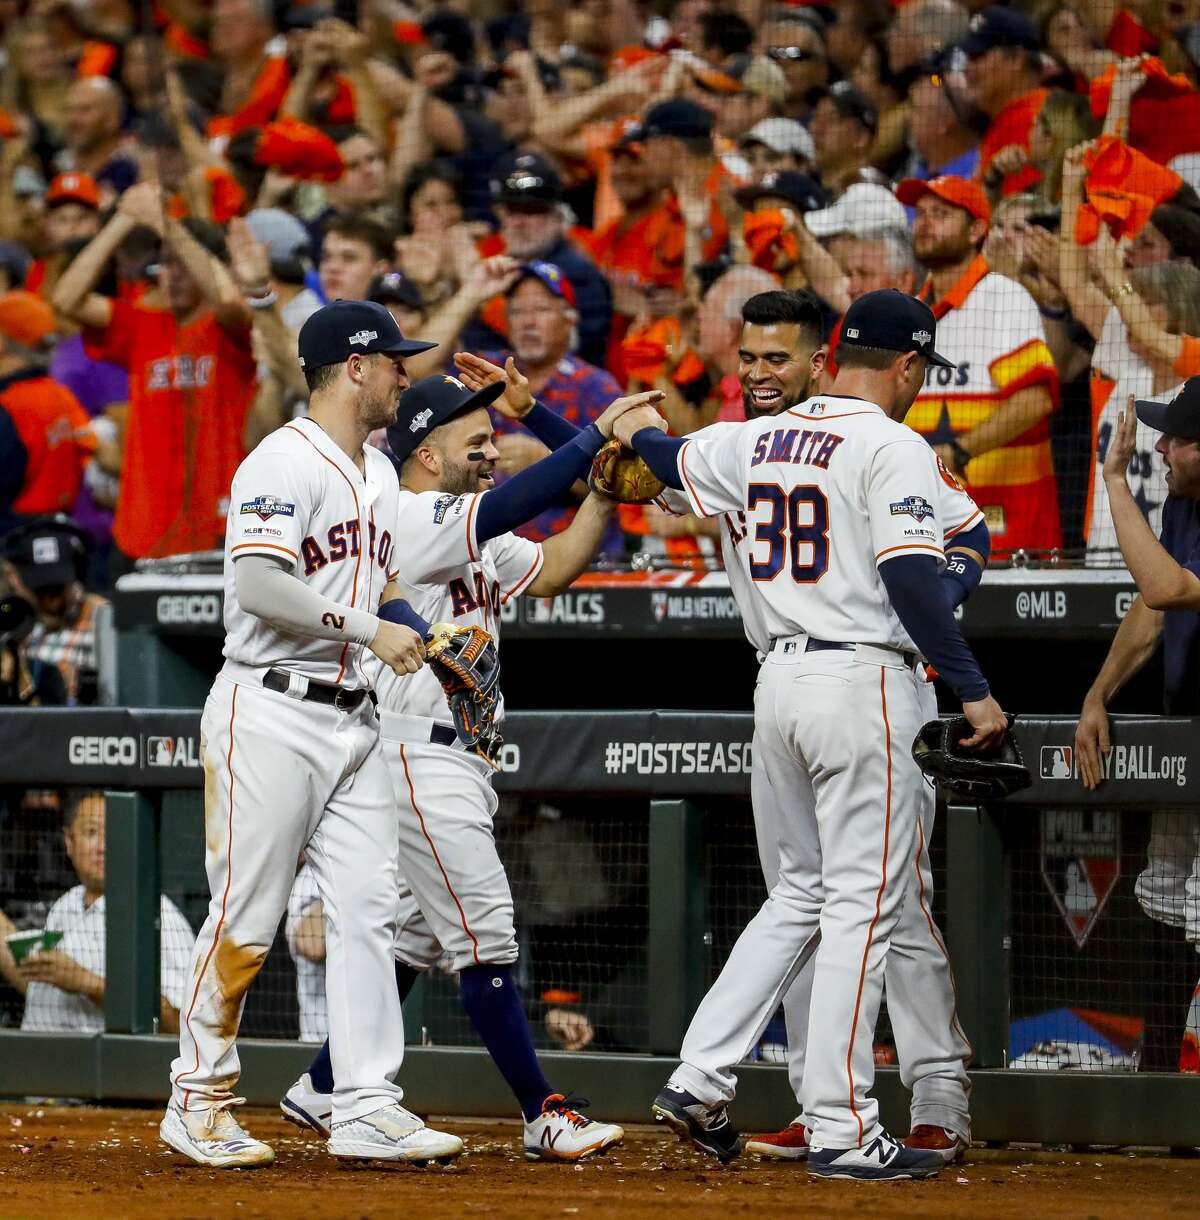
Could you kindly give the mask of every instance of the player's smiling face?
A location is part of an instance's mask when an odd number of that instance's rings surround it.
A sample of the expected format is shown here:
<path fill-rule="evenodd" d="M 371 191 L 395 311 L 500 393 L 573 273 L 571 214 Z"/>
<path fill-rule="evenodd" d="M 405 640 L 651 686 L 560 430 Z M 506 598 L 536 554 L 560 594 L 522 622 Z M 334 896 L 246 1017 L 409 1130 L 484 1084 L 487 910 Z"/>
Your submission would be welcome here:
<path fill-rule="evenodd" d="M 743 326 L 738 355 L 738 374 L 747 418 L 773 415 L 808 397 L 813 378 L 824 361 L 824 353 L 813 350 L 803 328 L 793 323 L 759 324 L 747 323 Z"/>
<path fill-rule="evenodd" d="M 451 420 L 437 429 L 437 447 L 441 461 L 441 471 L 438 481 L 439 490 L 456 495 L 471 494 L 488 490 L 495 485 L 493 473 L 500 456 L 494 442 L 494 434 L 489 413 L 486 408 L 478 408 Z"/>

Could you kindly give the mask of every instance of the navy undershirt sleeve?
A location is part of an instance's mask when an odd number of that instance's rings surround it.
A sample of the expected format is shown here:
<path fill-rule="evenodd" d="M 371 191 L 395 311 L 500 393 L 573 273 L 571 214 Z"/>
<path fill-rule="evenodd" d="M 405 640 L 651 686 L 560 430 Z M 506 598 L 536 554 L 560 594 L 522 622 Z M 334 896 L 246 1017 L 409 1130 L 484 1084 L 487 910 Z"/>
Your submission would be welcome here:
<path fill-rule="evenodd" d="M 586 474 L 596 453 L 604 443 L 604 437 L 593 423 L 582 430 L 567 444 L 480 497 L 475 520 L 476 543 L 480 545 L 531 520 L 543 511 L 555 505 L 574 483 Z"/>
<path fill-rule="evenodd" d="M 902 624 L 922 654 L 934 667 L 961 701 L 970 702 L 985 698 L 989 691 L 988 685 L 954 618 L 952 610 L 939 586 L 937 562 L 933 557 L 909 554 L 886 560 L 878 568 L 893 607 Z"/>
<path fill-rule="evenodd" d="M 540 403 L 535 402 L 534 406 L 521 420 L 525 427 L 543 444 L 552 451 L 556 451 L 576 437 L 580 430 L 571 423 Z"/>
<path fill-rule="evenodd" d="M 380 606 L 377 617 L 383 620 L 407 626 L 415 631 L 424 639 L 430 635 L 430 624 L 412 608 L 409 602 L 400 598 L 389 600 Z"/>
<path fill-rule="evenodd" d="M 990 553 L 990 535 L 985 521 L 980 521 L 976 526 L 955 536 L 947 545 L 947 565 L 940 575 L 941 584 L 952 609 L 956 608 L 964 602 L 979 584 Z M 966 547 L 979 553 L 983 559 L 982 565 L 971 556 L 953 553 L 954 548 Z"/>
<path fill-rule="evenodd" d="M 645 461 L 653 473 L 666 485 L 682 492 L 684 488 L 678 469 L 678 455 L 684 443 L 683 439 L 670 436 L 657 428 L 645 427 L 632 436 L 632 447 Z"/>

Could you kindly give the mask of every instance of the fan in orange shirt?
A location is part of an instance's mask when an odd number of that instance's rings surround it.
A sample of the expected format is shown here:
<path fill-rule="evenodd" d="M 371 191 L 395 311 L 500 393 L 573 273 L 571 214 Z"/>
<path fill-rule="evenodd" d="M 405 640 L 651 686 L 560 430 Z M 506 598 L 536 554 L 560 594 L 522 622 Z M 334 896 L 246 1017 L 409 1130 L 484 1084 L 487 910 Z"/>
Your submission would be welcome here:
<path fill-rule="evenodd" d="M 86 354 L 124 366 L 130 373 L 130 400 L 119 491 L 113 529 L 115 544 L 130 559 L 218 548 L 223 538 L 229 486 L 243 455 L 242 428 L 256 388 L 248 313 L 219 256 L 220 236 L 214 226 L 165 218 L 159 188 L 142 183 L 123 194 L 113 217 L 64 273 L 54 291 L 54 307 L 83 324 Z M 91 291 L 106 262 L 138 225 L 154 228 L 164 239 L 158 265 L 158 286 L 165 308 L 157 310 L 99 296 Z"/>
<path fill-rule="evenodd" d="M 1026 191 L 1041 181 L 1042 175 L 1029 161 L 1031 132 L 1048 92 L 1040 87 L 1042 76 L 1041 52 L 1037 29 L 1027 16 L 1014 9 L 992 6 L 973 16 L 967 36 L 961 46 L 967 57 L 966 78 L 971 102 L 988 116 L 991 122 L 980 144 L 980 174 L 991 188 L 994 184 L 1004 196 Z"/>

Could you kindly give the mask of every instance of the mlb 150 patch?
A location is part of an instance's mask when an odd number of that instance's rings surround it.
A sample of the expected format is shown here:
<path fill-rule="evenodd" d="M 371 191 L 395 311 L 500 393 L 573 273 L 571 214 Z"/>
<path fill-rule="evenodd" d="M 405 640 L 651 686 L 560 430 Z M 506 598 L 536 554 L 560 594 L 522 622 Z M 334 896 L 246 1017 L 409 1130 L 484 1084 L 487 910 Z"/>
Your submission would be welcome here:
<path fill-rule="evenodd" d="M 918 522 L 933 516 L 933 509 L 927 500 L 919 496 L 909 496 L 900 501 L 890 503 L 891 516 L 908 515 L 912 517 Z"/>
<path fill-rule="evenodd" d="M 265 521 L 276 515 L 294 517 L 294 503 L 282 501 L 279 497 L 272 495 L 260 495 L 253 500 L 242 503 L 240 510 L 241 515 L 253 514 Z"/>

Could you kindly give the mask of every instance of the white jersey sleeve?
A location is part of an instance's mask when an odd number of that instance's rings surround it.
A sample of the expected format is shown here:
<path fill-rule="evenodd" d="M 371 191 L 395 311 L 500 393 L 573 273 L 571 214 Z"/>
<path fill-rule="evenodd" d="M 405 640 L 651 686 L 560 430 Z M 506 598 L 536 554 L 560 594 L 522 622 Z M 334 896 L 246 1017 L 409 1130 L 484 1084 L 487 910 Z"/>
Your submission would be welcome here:
<path fill-rule="evenodd" d="M 535 579 L 543 566 L 544 556 L 542 544 L 512 533 L 506 533 L 489 541 L 487 548 L 494 564 L 499 585 L 500 599 L 502 604 L 524 592 Z"/>
<path fill-rule="evenodd" d="M 870 535 L 875 564 L 904 555 L 931 555 L 944 563 L 943 536 L 939 516 L 940 498 L 935 464 L 930 461 L 930 449 L 924 441 L 914 435 L 912 440 L 898 440 L 880 446 L 873 455 L 866 477 L 866 493 Z"/>
<path fill-rule="evenodd" d="M 230 535 L 227 543 L 230 559 L 255 554 L 273 558 L 295 568 L 299 562 L 303 537 L 314 507 L 309 465 L 294 460 L 278 445 L 260 445 L 242 462 L 234 477 L 231 490 Z"/>
<path fill-rule="evenodd" d="M 711 425 L 689 436 L 679 451 L 678 470 L 691 511 L 704 518 L 745 508 L 746 495 L 745 482 L 746 464 L 741 455 L 742 440 L 747 434 L 742 423 L 724 422 Z"/>
<path fill-rule="evenodd" d="M 469 564 L 480 561 L 480 551 L 474 536 L 476 512 L 482 493 L 459 496 L 435 491 L 410 494 L 402 498 L 397 525 L 397 538 L 404 540 L 397 553 L 401 577 L 409 584 L 426 584 L 443 582 Z"/>
<path fill-rule="evenodd" d="M 938 508 L 937 517 L 942 526 L 944 539 L 947 545 L 957 535 L 973 527 L 984 519 L 984 515 L 964 487 L 947 468 L 940 457 L 934 454 L 937 473 Z"/>

